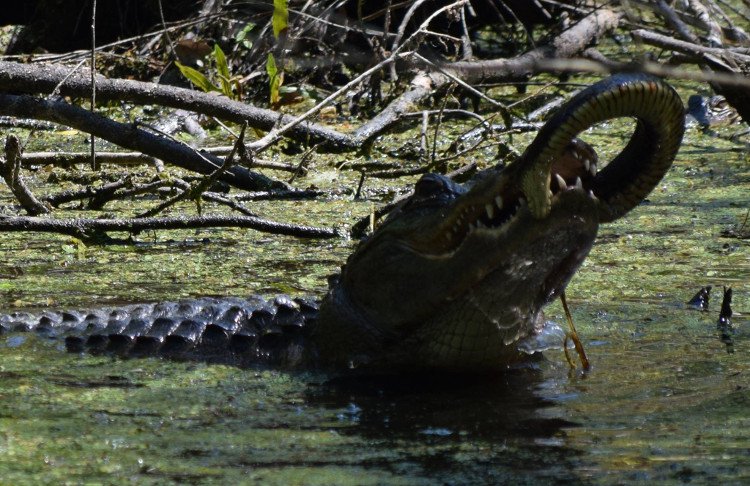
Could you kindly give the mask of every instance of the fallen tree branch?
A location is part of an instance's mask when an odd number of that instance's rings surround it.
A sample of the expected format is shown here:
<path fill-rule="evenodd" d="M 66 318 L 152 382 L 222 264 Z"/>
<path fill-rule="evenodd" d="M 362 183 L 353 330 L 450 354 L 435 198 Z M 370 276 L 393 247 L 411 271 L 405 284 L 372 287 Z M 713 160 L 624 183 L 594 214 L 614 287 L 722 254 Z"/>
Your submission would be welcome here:
<path fill-rule="evenodd" d="M 273 132 L 250 145 L 251 150 L 263 149 L 283 134 L 294 139 L 323 144 L 322 148 L 334 151 L 359 149 L 398 120 L 401 115 L 449 81 L 450 75 L 439 73 L 420 73 L 413 81 L 410 89 L 387 107 L 380 116 L 375 117 L 351 134 L 344 134 L 309 121 L 309 117 L 323 102 L 301 117 L 292 117 L 270 110 L 257 108 L 222 97 L 196 91 L 137 81 L 96 77 L 98 99 L 102 102 L 120 100 L 143 104 L 155 104 L 188 110 L 238 123 L 247 122 L 249 126 Z M 617 25 L 622 14 L 604 9 L 595 12 L 561 34 L 551 46 L 539 47 L 515 58 L 472 62 L 445 63 L 440 69 L 465 82 L 524 80 L 539 71 L 535 60 L 552 57 L 569 57 L 584 49 L 597 38 Z M 28 93 L 50 93 L 58 85 L 61 96 L 86 97 L 90 90 L 89 72 L 85 69 L 70 75 L 63 66 L 39 66 L 0 61 L 0 91 Z M 379 68 L 395 60 L 399 53 L 394 52 Z M 399 50 L 409 43 L 400 44 Z M 463 2 L 456 2 L 457 7 Z"/>
<path fill-rule="evenodd" d="M 27 213 L 33 216 L 41 214 L 46 214 L 50 212 L 49 208 L 36 198 L 26 186 L 19 174 L 21 153 L 19 142 L 15 135 L 9 135 L 6 140 L 5 147 L 5 161 L 0 161 L 0 173 L 16 198 Z"/>
<path fill-rule="evenodd" d="M 54 165 L 66 168 L 90 163 L 90 153 L 78 152 L 23 152 L 21 162 L 23 167 Z M 153 165 L 154 161 L 153 157 L 137 152 L 107 152 L 97 151 L 97 163 L 128 166 L 129 165 Z M 259 159 L 253 159 L 252 167 L 289 172 L 295 172 L 299 169 L 305 174 L 307 169 L 295 165 Z M 201 152 L 218 156 L 224 156 L 230 153 L 232 146 L 219 146 L 196 149 Z"/>
<path fill-rule="evenodd" d="M 243 124 L 240 134 L 234 145 L 232 150 L 226 157 L 222 165 L 210 174 L 198 181 L 192 184 L 185 183 L 187 187 L 182 187 L 183 192 L 176 195 L 163 202 L 157 206 L 139 214 L 139 218 L 154 216 L 167 208 L 172 206 L 178 202 L 189 198 L 195 200 L 198 204 L 198 209 L 200 214 L 200 196 L 209 189 L 209 187 L 234 166 L 234 160 L 238 147 L 243 147 L 247 124 Z"/>
<path fill-rule="evenodd" d="M 21 163 L 23 167 L 29 167 L 49 165 L 53 165 L 65 168 L 70 168 L 77 165 L 90 164 L 90 153 L 84 152 L 27 152 L 22 155 Z M 97 152 L 97 163 L 128 166 L 131 165 L 154 165 L 154 158 L 150 156 L 137 152 Z"/>
<path fill-rule="evenodd" d="M 649 61 L 644 61 L 636 63 L 619 63 L 615 62 L 603 63 L 589 59 L 573 58 L 571 59 L 545 59 L 537 61 L 539 65 L 539 69 L 548 72 L 558 72 L 579 73 L 584 72 L 604 74 L 611 74 L 621 72 L 639 72 L 651 74 L 656 76 L 710 83 L 726 86 L 733 86 L 746 89 L 750 87 L 750 78 L 736 73 L 707 72 L 684 69 Z"/>
<path fill-rule="evenodd" d="M 106 184 L 96 188 L 88 186 L 81 190 L 73 191 L 65 191 L 45 197 L 45 201 L 54 207 L 58 207 L 63 204 L 84 199 L 100 199 L 104 198 L 108 201 L 113 199 L 115 192 L 126 187 L 132 187 L 132 182 L 129 176 L 121 180 Z M 166 182 L 160 181 L 163 185 Z M 94 209 L 101 209 L 100 206 Z M 91 205 L 88 206 L 93 209 Z"/>
<path fill-rule="evenodd" d="M 0 231 L 23 232 L 47 232 L 64 234 L 89 241 L 93 234 L 109 231 L 127 232 L 133 234 L 148 230 L 171 230 L 218 227 L 229 227 L 248 228 L 263 232 L 307 238 L 332 238 L 340 235 L 333 229 L 281 223 L 257 217 L 245 216 L 222 216 L 176 217 L 109 219 L 51 219 L 35 217 L 0 217 Z"/>
<path fill-rule="evenodd" d="M 557 36 L 552 44 L 536 48 L 514 58 L 469 62 L 462 61 L 443 65 L 442 69 L 469 83 L 490 82 L 501 82 L 515 80 L 525 80 L 529 77 L 540 72 L 539 67 L 539 61 L 543 59 L 558 59 L 571 57 L 585 50 L 592 42 L 617 26 L 623 14 L 609 9 L 601 9 L 594 12 Z"/>
<path fill-rule="evenodd" d="M 685 40 L 694 43 L 698 43 L 699 39 L 689 28 L 665 0 L 655 0 L 654 4 L 656 7 L 658 12 L 664 19 L 668 25 Z"/>
<path fill-rule="evenodd" d="M 292 122 L 295 118 L 271 110 L 258 108 L 217 95 L 164 85 L 123 79 L 110 79 L 97 74 L 97 98 L 101 104 L 112 101 L 127 101 L 139 104 L 156 104 L 195 112 L 237 123 L 247 122 L 250 127 L 270 131 L 280 123 L 285 124 Z M 90 96 L 90 78 L 88 70 L 83 69 L 69 76 L 68 69 L 58 65 L 31 65 L 4 61 L 0 61 L 0 91 L 33 94 L 39 93 L 50 94 L 59 83 L 59 95 L 80 98 Z M 289 128 L 289 136 L 297 140 L 309 139 L 313 142 L 326 142 L 331 148 L 348 149 L 356 148 L 354 141 L 347 135 L 314 123 L 305 123 Z"/>
<path fill-rule="evenodd" d="M 44 100 L 26 95 L 0 94 L 0 113 L 8 115 L 46 120 L 66 125 L 109 141 L 117 145 L 149 155 L 174 165 L 205 174 L 210 174 L 223 164 L 223 160 L 210 154 L 201 154 L 188 146 L 150 133 L 131 124 L 123 124 L 62 101 Z M 221 176 L 221 180 L 241 189 L 252 190 L 289 189 L 287 185 L 241 167 L 233 167 Z"/>
<path fill-rule="evenodd" d="M 706 47 L 702 45 L 680 40 L 660 34 L 643 29 L 636 29 L 630 33 L 634 38 L 650 45 L 679 52 L 698 57 L 711 56 L 718 59 L 732 59 L 739 63 L 750 64 L 750 55 L 738 53 L 724 48 L 710 47 Z"/>
<path fill-rule="evenodd" d="M 555 42 L 549 46 L 538 47 L 517 57 L 469 62 L 465 61 L 443 64 L 437 67 L 441 72 L 422 71 L 416 74 L 412 80 L 409 89 L 378 114 L 354 132 L 352 137 L 362 143 L 374 139 L 416 105 L 455 78 L 467 83 L 516 81 L 525 80 L 534 74 L 544 72 L 539 61 L 545 59 L 564 58 L 573 56 L 583 51 L 596 39 L 617 26 L 623 14 L 603 8 L 591 14 L 556 38 Z"/>

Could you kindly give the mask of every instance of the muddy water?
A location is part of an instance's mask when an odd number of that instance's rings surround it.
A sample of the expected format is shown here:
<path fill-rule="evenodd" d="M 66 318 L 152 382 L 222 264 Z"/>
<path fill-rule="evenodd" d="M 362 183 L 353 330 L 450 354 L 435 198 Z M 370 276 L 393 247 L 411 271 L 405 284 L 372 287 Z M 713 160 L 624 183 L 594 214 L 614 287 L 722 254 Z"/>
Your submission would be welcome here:
<path fill-rule="evenodd" d="M 327 376 L 147 359 L 126 360 L 66 354 L 59 344 L 24 335 L 0 335 L 0 484 L 216 483 L 313 484 L 505 484 L 617 484 L 641 482 L 743 484 L 750 482 L 750 325 L 750 221 L 743 224 L 750 206 L 750 165 L 745 146 L 690 131 L 674 168 L 646 202 L 622 220 L 603 229 L 591 255 L 569 287 L 568 296 L 578 328 L 594 368 L 588 372 L 571 371 L 560 352 L 551 352 L 534 368 L 474 381 L 441 376 L 430 379 L 342 382 Z M 0 309 L 95 305 L 187 296 L 263 293 L 322 294 L 326 277 L 343 261 L 354 243 L 345 241 L 310 242 L 243 231 L 226 230 L 139 235 L 137 244 L 86 248 L 65 237 L 21 234 L 2 235 Z M 332 201 L 254 205 L 255 211 L 282 219 L 340 225 L 368 212 L 370 202 L 353 203 L 345 198 Z M 735 315 L 731 349 L 716 329 L 722 284 L 733 286 Z M 702 285 L 714 285 L 709 313 L 688 309 L 683 305 Z M 562 323 L 561 306 L 553 304 L 547 315 Z M 319 170 L 317 184 L 336 172 Z M 109 210 L 126 214 L 131 209 L 115 205 Z M 617 138 L 617 126 L 604 130 Z"/>

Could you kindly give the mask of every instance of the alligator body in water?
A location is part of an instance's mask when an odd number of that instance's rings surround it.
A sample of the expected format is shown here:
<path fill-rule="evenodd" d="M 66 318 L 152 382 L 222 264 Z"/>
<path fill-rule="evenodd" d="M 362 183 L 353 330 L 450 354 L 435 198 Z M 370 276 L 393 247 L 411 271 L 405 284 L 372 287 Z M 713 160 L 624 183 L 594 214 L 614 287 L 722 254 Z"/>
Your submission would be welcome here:
<path fill-rule="evenodd" d="M 550 329 L 541 310 L 560 294 L 592 248 L 599 225 L 619 218 L 643 200 L 667 172 L 682 140 L 685 113 L 679 97 L 670 86 L 655 78 L 639 74 L 620 74 L 595 84 L 577 94 L 546 123 L 522 156 L 502 170 L 487 170 L 464 187 L 436 174 L 425 175 L 416 183 L 413 195 L 393 210 L 384 223 L 353 252 L 320 303 L 280 296 L 269 301 L 258 298 L 201 299 L 79 312 L 16 313 L 0 317 L 0 326 L 4 331 L 29 330 L 65 337 L 69 349 L 105 350 L 132 355 L 192 356 L 241 363 L 262 362 L 290 367 L 311 366 L 381 370 L 421 369 L 463 371 L 501 370 L 545 346 L 534 343 Z M 597 122 L 620 117 L 634 117 L 637 122 L 632 138 L 618 156 L 603 166 L 591 147 L 574 137 Z"/>

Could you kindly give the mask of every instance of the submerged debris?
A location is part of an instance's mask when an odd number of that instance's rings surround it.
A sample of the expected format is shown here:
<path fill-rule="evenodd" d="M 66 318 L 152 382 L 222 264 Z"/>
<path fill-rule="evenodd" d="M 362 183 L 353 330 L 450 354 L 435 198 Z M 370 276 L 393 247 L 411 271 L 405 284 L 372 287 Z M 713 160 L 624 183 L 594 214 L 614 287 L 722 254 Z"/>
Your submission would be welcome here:
<path fill-rule="evenodd" d="M 713 287 L 709 285 L 701 288 L 687 303 L 687 305 L 698 310 L 705 311 L 709 311 L 709 306 L 710 292 Z"/>
<path fill-rule="evenodd" d="M 731 305 L 732 295 L 732 288 L 724 287 L 721 309 L 717 323 L 717 330 L 719 331 L 721 341 L 725 344 L 728 353 L 734 353 L 734 346 L 733 339 L 734 329 L 731 321 L 732 313 Z"/>

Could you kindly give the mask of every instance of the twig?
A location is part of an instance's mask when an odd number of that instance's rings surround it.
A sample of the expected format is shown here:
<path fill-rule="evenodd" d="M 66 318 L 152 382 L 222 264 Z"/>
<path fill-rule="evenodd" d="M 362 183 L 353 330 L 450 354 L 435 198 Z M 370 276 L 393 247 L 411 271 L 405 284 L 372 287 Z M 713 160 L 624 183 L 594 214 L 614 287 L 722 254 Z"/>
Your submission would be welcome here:
<path fill-rule="evenodd" d="M 130 177 L 126 177 L 121 180 L 100 186 L 96 188 L 89 186 L 81 190 L 71 191 L 65 191 L 45 197 L 44 200 L 53 207 L 58 207 L 62 204 L 79 200 L 96 197 L 100 195 L 112 195 L 119 189 L 125 187 L 132 186 L 132 181 Z"/>
<path fill-rule="evenodd" d="M 294 119 L 290 116 L 281 114 L 271 110 L 254 107 L 247 104 L 206 93 L 151 83 L 120 79 L 110 79 L 97 74 L 97 99 L 101 102 L 124 100 L 139 104 L 157 104 L 169 107 L 188 110 L 229 121 L 240 123 L 247 121 L 252 127 L 264 130 L 272 130 L 281 117 L 282 124 Z M 38 66 L 4 61 L 0 61 L 0 91 L 19 93 L 49 93 L 56 89 L 64 96 L 81 97 L 89 96 L 90 82 L 86 73 L 69 72 L 67 68 L 53 65 Z M 328 128 L 314 123 L 308 123 L 301 127 L 292 126 L 290 136 L 302 139 L 309 139 L 313 142 L 323 141 L 333 148 L 353 148 L 359 145 L 350 137 Z"/>
<path fill-rule="evenodd" d="M 318 147 L 318 143 L 307 149 L 303 154 L 298 165 L 294 168 L 292 176 L 289 178 L 288 183 L 291 184 L 298 177 L 307 173 L 307 169 L 306 167 L 313 155 L 316 151 Z"/>
<path fill-rule="evenodd" d="M 718 47 L 722 45 L 722 28 L 711 17 L 707 7 L 705 6 L 697 0 L 688 0 L 688 4 L 690 8 L 699 22 L 701 28 L 708 33 L 707 40 L 710 46 L 714 47 Z"/>
<path fill-rule="evenodd" d="M 311 117 L 325 107 L 332 101 L 365 79 L 385 66 L 395 61 L 395 57 L 391 56 L 365 71 L 354 79 L 337 90 L 310 109 L 282 126 L 278 128 L 274 128 L 262 138 L 252 143 L 247 145 L 247 149 L 255 153 L 259 153 L 266 149 L 281 138 L 284 134 Z"/>
<path fill-rule="evenodd" d="M 0 127 L 21 128 L 37 131 L 40 130 L 51 131 L 65 129 L 62 126 L 49 122 L 30 119 L 24 119 L 6 116 L 0 116 Z"/>
<path fill-rule="evenodd" d="M 444 98 L 436 120 L 433 138 L 432 150 L 429 158 L 430 162 L 429 167 L 434 169 L 436 166 L 437 148 L 439 136 L 439 132 L 442 125 L 443 117 L 443 113 L 446 107 L 447 103 L 451 96 L 455 85 L 450 85 L 449 89 Z M 441 169 L 442 172 L 446 169 Z"/>
<path fill-rule="evenodd" d="M 96 24 L 97 0 L 92 0 L 92 7 L 91 32 L 91 39 L 90 74 L 91 89 L 90 106 L 90 110 L 93 114 L 96 109 Z M 91 168 L 92 170 L 97 171 L 99 170 L 99 166 L 96 160 L 96 137 L 92 134 L 90 134 Z"/>
<path fill-rule="evenodd" d="M 427 132 L 429 125 L 429 118 L 428 114 L 424 111 L 422 111 L 422 120 L 420 134 L 420 155 L 423 159 L 427 157 L 428 149 L 428 145 Z"/>
<path fill-rule="evenodd" d="M 637 39 L 651 45 L 692 55 L 702 57 L 705 55 L 710 55 L 715 59 L 728 58 L 732 58 L 741 63 L 746 63 L 750 64 L 750 55 L 742 54 L 730 51 L 726 49 L 713 47 L 706 47 L 699 44 L 683 41 L 657 33 L 642 29 L 632 30 L 631 35 Z"/>
<path fill-rule="evenodd" d="M 247 125 L 246 122 L 242 128 L 239 137 L 235 143 L 234 148 L 225 159 L 222 165 L 213 172 L 201 180 L 196 184 L 184 189 L 183 192 L 163 202 L 156 207 L 141 213 L 137 217 L 139 218 L 150 217 L 157 214 L 179 202 L 189 198 L 193 199 L 197 201 L 206 190 L 222 175 L 234 164 L 234 157 L 239 147 L 243 147 L 244 143 L 244 138 Z M 200 205 L 198 208 L 200 213 Z"/>
<path fill-rule="evenodd" d="M 5 149 L 5 155 L 6 159 L 4 162 L 0 161 L 0 169 L 3 178 L 16 198 L 27 213 L 33 216 L 41 214 L 46 214 L 50 212 L 49 208 L 36 198 L 26 186 L 23 181 L 20 175 L 20 168 L 21 150 L 18 139 L 15 135 L 10 135 L 6 138 Z"/>
<path fill-rule="evenodd" d="M 417 53 L 413 53 L 414 58 L 447 76 L 449 79 L 474 95 L 486 101 L 496 108 L 507 113 L 508 111 L 507 107 L 501 103 L 491 98 L 464 81 L 455 74 L 450 71 L 450 69 L 445 69 Z M 471 63 L 463 62 L 464 66 Z"/>
<path fill-rule="evenodd" d="M 354 195 L 354 200 L 359 200 L 361 195 L 361 191 L 364 184 L 364 182 L 366 178 L 366 174 L 363 170 L 360 174 L 359 182 L 358 183 L 357 188 Z"/>
<path fill-rule="evenodd" d="M 404 118 L 417 117 L 422 117 L 424 113 L 430 116 L 438 116 L 445 119 L 452 118 L 459 118 L 463 117 L 468 118 L 473 118 L 482 123 L 486 122 L 485 118 L 482 115 L 472 111 L 461 109 L 448 109 L 442 108 L 438 110 L 424 110 L 414 113 L 406 113 L 402 115 Z"/>
<path fill-rule="evenodd" d="M 21 162 L 24 167 L 47 165 L 57 165 L 63 167 L 70 167 L 81 164 L 88 163 L 90 154 L 82 152 L 23 152 Z M 137 152 L 106 152 L 98 151 L 97 156 L 98 164 L 129 165 L 153 165 L 154 157 Z M 254 159 L 252 167 L 288 172 L 298 172 L 302 175 L 307 173 L 306 167 L 265 160 Z M 220 156 L 225 156 L 231 152 L 233 146 L 210 147 L 198 148 L 199 152 Z"/>
<path fill-rule="evenodd" d="M 462 53 L 461 60 L 470 60 L 473 56 L 473 51 L 471 43 L 471 36 L 467 25 L 466 18 L 467 8 L 471 8 L 466 5 L 463 5 L 460 15 L 462 31 L 461 40 L 462 49 Z"/>
<path fill-rule="evenodd" d="M 4 94 L 0 93 L 0 112 L 15 116 L 44 119 L 70 126 L 82 131 L 96 135 L 120 146 L 141 152 L 181 167 L 203 173 L 211 173 L 222 164 L 221 159 L 207 154 L 199 154 L 191 147 L 159 137 L 131 125 L 116 122 L 100 115 L 61 101 L 43 100 L 31 96 Z M 232 167 L 222 178 L 225 182 L 247 190 L 288 189 L 286 184 L 249 171 L 242 167 Z"/>
<path fill-rule="evenodd" d="M 274 191 L 250 192 L 244 193 L 234 196 L 234 199 L 241 201 L 278 200 L 293 200 L 314 199 L 327 193 L 317 190 L 292 190 L 288 191 Z"/>
<path fill-rule="evenodd" d="M 282 135 L 318 112 L 336 98 L 371 75 L 400 58 L 405 56 L 401 52 L 411 39 L 415 38 L 434 18 L 446 11 L 465 4 L 468 0 L 460 0 L 440 8 L 435 11 L 423 22 L 418 30 L 413 33 L 405 43 L 392 50 L 391 56 L 385 59 L 376 65 L 365 71 L 354 79 L 327 97 L 312 108 L 280 128 L 273 130 L 261 139 L 248 145 L 247 149 L 257 153 L 261 152 L 277 141 Z"/>
<path fill-rule="evenodd" d="M 667 4 L 665 0 L 656 0 L 655 4 L 662 16 L 666 21 L 683 39 L 696 44 L 700 42 L 698 38 L 691 32 L 689 28 L 679 17 L 671 7 Z"/>
<path fill-rule="evenodd" d="M 391 47 L 391 51 L 396 51 L 401 49 L 400 42 L 404 35 L 409 22 L 411 19 L 414 13 L 426 0 L 416 0 L 411 4 L 409 8 L 404 15 L 398 29 L 395 37 L 392 42 Z M 409 39 L 412 39 L 411 35 Z"/>
<path fill-rule="evenodd" d="M 566 72 L 579 73 L 584 72 L 606 74 L 621 72 L 642 72 L 662 77 L 714 83 L 720 85 L 750 88 L 750 78 L 739 74 L 711 72 L 699 72 L 669 66 L 649 61 L 644 61 L 637 63 L 610 63 L 606 64 L 586 59 L 572 59 L 543 59 L 536 61 L 536 69 L 546 72 Z"/>
<path fill-rule="evenodd" d="M 566 334 L 566 338 L 563 347 L 567 359 L 571 367 L 575 368 L 571 359 L 568 353 L 567 340 L 571 339 L 579 356 L 583 370 L 586 371 L 590 370 L 590 364 L 573 322 L 572 316 L 568 307 L 565 296 L 564 290 L 560 295 L 560 299 L 563 307 L 570 330 L 570 332 Z"/>

